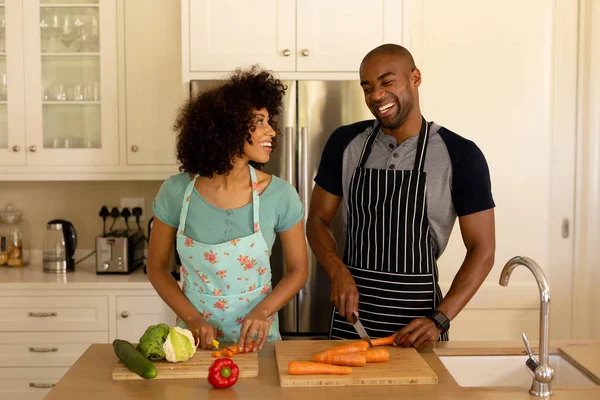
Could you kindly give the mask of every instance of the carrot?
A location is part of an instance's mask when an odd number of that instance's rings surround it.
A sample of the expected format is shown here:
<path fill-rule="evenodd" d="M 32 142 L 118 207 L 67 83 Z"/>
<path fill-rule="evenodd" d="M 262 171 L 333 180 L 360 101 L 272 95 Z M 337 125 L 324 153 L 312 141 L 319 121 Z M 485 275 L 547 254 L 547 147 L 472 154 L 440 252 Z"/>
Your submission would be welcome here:
<path fill-rule="evenodd" d="M 353 342 L 327 349 L 321 353 L 325 355 L 342 354 L 353 353 L 358 352 L 362 352 L 367 350 L 369 346 L 366 341 L 356 341 L 358 342 Z"/>
<path fill-rule="evenodd" d="M 288 364 L 288 373 L 291 375 L 312 375 L 316 374 L 337 375 L 347 375 L 352 372 L 352 368 L 345 366 L 340 366 L 328 364 L 312 362 L 294 361 Z"/>
<path fill-rule="evenodd" d="M 227 357 L 231 358 L 234 354 L 229 348 L 223 348 L 222 352 L 225 357 Z"/>
<path fill-rule="evenodd" d="M 211 357 L 220 358 L 221 356 L 221 352 L 217 351 L 215 353 L 214 351 L 211 355 Z"/>
<path fill-rule="evenodd" d="M 393 345 L 394 340 L 396 336 L 396 333 L 390 336 L 371 340 L 374 347 L 375 346 L 380 346 Z M 405 340 L 408 335 L 409 334 L 404 334 L 400 340 L 400 344 Z"/>
<path fill-rule="evenodd" d="M 316 362 L 336 365 L 349 366 L 361 367 L 365 365 L 367 361 L 367 359 L 365 355 L 358 353 L 334 354 L 329 354 L 319 353 L 313 357 L 313 361 Z"/>
<path fill-rule="evenodd" d="M 381 349 L 376 349 L 368 350 L 365 352 L 360 353 L 360 354 L 365 356 L 367 364 L 368 363 L 385 362 L 389 360 L 390 355 L 388 350 L 383 348 Z"/>

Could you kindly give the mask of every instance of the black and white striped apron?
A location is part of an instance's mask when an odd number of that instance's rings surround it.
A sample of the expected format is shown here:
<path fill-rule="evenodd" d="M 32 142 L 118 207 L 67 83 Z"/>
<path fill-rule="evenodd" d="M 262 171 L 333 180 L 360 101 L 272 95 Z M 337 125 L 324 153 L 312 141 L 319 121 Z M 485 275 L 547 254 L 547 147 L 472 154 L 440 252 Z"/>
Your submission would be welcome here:
<path fill-rule="evenodd" d="M 380 129 L 378 124 L 365 142 L 358 165 L 350 180 L 348 194 L 348 209 L 344 260 L 355 281 L 359 294 L 359 311 L 360 319 L 370 337 L 377 338 L 391 335 L 416 318 L 428 316 L 443 298 L 438 283 L 436 246 L 430 232 L 426 206 L 426 175 L 423 169 L 426 155 L 429 136 L 429 124 L 423 119 L 417 147 L 417 153 L 413 170 L 371 169 L 364 166 Z M 352 326 L 334 308 L 330 331 L 330 339 L 360 339 Z M 439 340 L 448 340 L 448 333 L 443 333 Z"/>

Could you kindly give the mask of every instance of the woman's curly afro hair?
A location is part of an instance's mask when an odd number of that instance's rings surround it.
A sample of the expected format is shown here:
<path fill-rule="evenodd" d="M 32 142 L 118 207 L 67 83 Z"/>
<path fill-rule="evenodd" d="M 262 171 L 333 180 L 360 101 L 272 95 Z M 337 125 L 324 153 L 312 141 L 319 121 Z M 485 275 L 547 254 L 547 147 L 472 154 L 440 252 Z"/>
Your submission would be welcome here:
<path fill-rule="evenodd" d="M 180 164 L 179 170 L 210 178 L 215 174 L 227 174 L 232 170 L 235 157 L 242 157 L 244 153 L 244 141 L 251 143 L 251 134 L 255 129 L 252 110 L 266 108 L 269 114 L 269 123 L 278 135 L 279 133 L 277 125 L 273 118 L 281 113 L 283 96 L 287 87 L 269 71 L 262 70 L 256 66 L 246 69 L 237 69 L 228 80 L 216 88 L 203 92 L 186 102 L 180 110 L 174 126 L 177 133 L 177 157 Z M 260 169 L 261 165 L 251 161 L 253 166 Z M 273 150 L 276 144 L 274 136 L 273 141 Z"/>

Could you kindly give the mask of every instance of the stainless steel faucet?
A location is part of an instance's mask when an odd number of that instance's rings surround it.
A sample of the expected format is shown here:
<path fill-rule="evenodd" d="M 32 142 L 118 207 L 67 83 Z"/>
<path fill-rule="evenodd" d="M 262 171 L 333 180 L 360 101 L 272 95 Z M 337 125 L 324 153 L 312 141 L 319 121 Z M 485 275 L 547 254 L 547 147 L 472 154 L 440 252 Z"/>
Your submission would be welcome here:
<path fill-rule="evenodd" d="M 527 363 L 526 365 L 531 369 L 534 374 L 534 378 L 529 393 L 536 396 L 549 396 L 552 394 L 551 387 L 551 382 L 554 376 L 554 371 L 549 362 L 549 321 L 550 299 L 550 291 L 547 279 L 539 265 L 534 261 L 527 257 L 516 256 L 509 260 L 505 265 L 501 273 L 499 283 L 503 286 L 507 286 L 511 273 L 518 265 L 522 265 L 528 268 L 533 274 L 538 284 L 540 295 L 540 317 L 539 340 L 539 363 Z"/>

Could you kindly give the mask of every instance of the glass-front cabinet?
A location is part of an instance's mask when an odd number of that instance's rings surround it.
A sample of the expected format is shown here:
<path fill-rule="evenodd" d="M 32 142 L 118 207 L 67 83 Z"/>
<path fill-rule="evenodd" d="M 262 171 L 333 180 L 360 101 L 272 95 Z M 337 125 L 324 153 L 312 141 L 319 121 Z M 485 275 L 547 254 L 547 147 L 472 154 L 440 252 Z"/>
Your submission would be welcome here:
<path fill-rule="evenodd" d="M 0 165 L 22 165 L 26 164 L 25 145 L 24 87 L 23 54 L 22 1 L 0 0 Z"/>
<path fill-rule="evenodd" d="M 116 8 L 116 0 L 4 0 L 7 10 L 12 3 L 21 3 L 22 13 L 25 109 L 25 127 L 21 140 L 27 165 L 118 165 L 118 136 Z M 6 103 L 10 105 L 10 99 L 6 100 L 6 87 L 12 89 L 11 73 L 4 73 L 4 60 L 12 56 L 7 50 L 0 59 L 0 78 L 8 82 L 8 86 L 0 86 L 0 147 L 10 147 L 11 132 L 5 134 L 6 117 L 3 111 Z M 0 47 L 4 42 L 4 33 L 0 38 Z"/>

